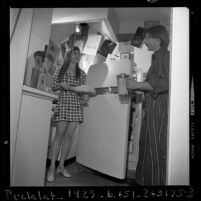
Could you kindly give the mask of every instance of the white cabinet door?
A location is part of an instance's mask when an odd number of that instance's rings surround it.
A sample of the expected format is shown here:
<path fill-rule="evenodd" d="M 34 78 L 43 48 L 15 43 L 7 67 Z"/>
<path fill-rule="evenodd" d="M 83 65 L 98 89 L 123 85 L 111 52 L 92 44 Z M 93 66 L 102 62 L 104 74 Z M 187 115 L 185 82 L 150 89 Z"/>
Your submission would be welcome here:
<path fill-rule="evenodd" d="M 11 186 L 44 186 L 45 177 L 46 163 L 48 144 L 50 126 L 50 122 L 52 105 L 52 100 L 39 97 L 35 97 L 27 94 L 23 94 L 22 98 L 18 129 L 16 142 L 14 159 Z"/>

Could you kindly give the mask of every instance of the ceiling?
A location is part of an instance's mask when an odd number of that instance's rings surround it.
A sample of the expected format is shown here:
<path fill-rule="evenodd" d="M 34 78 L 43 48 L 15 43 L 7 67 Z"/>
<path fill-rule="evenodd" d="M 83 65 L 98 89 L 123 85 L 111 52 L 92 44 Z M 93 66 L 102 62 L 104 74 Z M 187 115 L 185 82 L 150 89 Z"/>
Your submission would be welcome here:
<path fill-rule="evenodd" d="M 117 7 L 119 8 L 114 8 L 115 11 L 120 24 L 126 23 L 130 23 L 136 21 L 154 20 L 165 21 L 169 22 L 170 20 L 170 13 L 171 9 L 167 7 L 137 7 L 123 8 Z M 55 40 L 55 42 L 58 42 L 64 40 L 64 34 L 65 32 L 65 36 L 73 33 L 75 29 L 75 23 L 64 23 L 62 24 L 52 24 L 52 36 Z M 55 9 L 55 12 L 53 12 L 53 20 L 56 19 L 60 19 L 64 18 L 71 13 L 66 13 L 65 10 L 60 10 L 58 13 L 58 9 Z"/>
<path fill-rule="evenodd" d="M 170 8 L 166 7 L 133 7 L 125 8 L 127 7 L 121 8 L 123 7 L 114 8 L 114 9 L 120 22 L 131 21 L 152 20 L 150 19 L 161 20 L 168 20 L 170 16 Z M 73 15 L 74 10 L 72 9 L 69 10 L 71 11 L 66 12 L 65 8 L 58 8 L 60 9 L 55 8 L 53 12 L 53 21 L 56 20 L 63 19 L 61 18 L 69 17 L 69 15 Z M 83 10 L 86 9 L 86 13 L 88 10 L 87 8 L 78 8 Z M 98 8 L 96 9 L 100 9 L 102 8 Z M 97 10 L 98 12 L 100 11 L 98 10 Z"/>

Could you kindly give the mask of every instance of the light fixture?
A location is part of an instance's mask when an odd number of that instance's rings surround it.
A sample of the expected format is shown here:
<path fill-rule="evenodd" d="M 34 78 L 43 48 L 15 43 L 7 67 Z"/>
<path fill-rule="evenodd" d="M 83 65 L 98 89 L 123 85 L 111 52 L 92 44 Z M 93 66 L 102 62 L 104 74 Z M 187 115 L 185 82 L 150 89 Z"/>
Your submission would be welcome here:
<path fill-rule="evenodd" d="M 76 24 L 76 28 L 75 31 L 76 33 L 80 33 L 80 28 L 79 24 Z"/>

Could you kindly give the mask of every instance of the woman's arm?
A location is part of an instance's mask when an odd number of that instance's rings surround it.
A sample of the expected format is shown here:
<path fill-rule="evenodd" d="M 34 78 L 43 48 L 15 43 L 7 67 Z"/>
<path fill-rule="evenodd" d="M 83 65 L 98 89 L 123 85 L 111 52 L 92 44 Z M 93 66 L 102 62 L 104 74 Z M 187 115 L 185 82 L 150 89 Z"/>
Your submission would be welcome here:
<path fill-rule="evenodd" d="M 165 52 L 157 57 L 157 60 L 153 60 L 156 62 L 150 68 L 148 73 L 149 75 L 145 80 L 144 82 L 137 82 L 132 78 L 128 78 L 127 81 L 127 88 L 133 90 L 143 90 L 150 91 L 151 95 L 155 96 L 156 98 L 159 93 L 167 92 L 168 91 L 169 83 L 169 52 Z"/>
<path fill-rule="evenodd" d="M 70 90 L 76 92 L 75 87 L 74 87 L 70 85 L 65 82 L 63 82 L 59 84 L 62 88 L 66 90 Z"/>
<path fill-rule="evenodd" d="M 165 53 L 158 56 L 156 66 L 157 64 L 157 70 L 153 71 L 149 77 L 145 80 L 152 86 L 153 90 L 151 91 L 151 95 L 154 97 L 156 97 L 161 93 L 168 92 L 169 88 L 169 53 L 167 50 Z"/>
<path fill-rule="evenodd" d="M 59 76 L 60 68 L 59 68 L 57 69 L 56 69 L 53 80 L 52 89 L 52 91 L 56 91 L 61 89 L 61 88 L 59 80 Z"/>
<path fill-rule="evenodd" d="M 141 91 L 148 90 L 148 91 L 153 90 L 152 86 L 147 82 L 146 81 L 142 82 L 140 82 L 134 81 L 136 80 L 132 77 L 128 77 L 130 78 L 127 78 L 126 83 L 127 88 L 131 90 L 137 90 Z"/>

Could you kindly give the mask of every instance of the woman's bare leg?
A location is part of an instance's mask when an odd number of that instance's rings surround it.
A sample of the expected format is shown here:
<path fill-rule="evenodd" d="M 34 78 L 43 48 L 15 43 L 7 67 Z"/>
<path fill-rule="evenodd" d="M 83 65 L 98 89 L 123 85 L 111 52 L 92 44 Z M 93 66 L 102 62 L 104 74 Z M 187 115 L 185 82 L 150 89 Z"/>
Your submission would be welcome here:
<path fill-rule="evenodd" d="M 61 155 L 60 159 L 59 166 L 61 170 L 64 170 L 64 162 L 66 158 L 66 157 L 69 153 L 72 143 L 73 136 L 78 125 L 78 122 L 70 122 L 69 121 L 68 126 L 65 133 L 62 147 L 61 151 Z"/>
<path fill-rule="evenodd" d="M 56 132 L 56 133 L 53 140 L 51 150 L 51 160 L 50 169 L 49 171 L 53 173 L 54 173 L 55 169 L 55 162 L 58 156 L 60 149 L 61 144 L 64 136 L 65 131 L 68 125 L 68 122 L 64 121 L 59 121 L 58 123 L 57 121 Z"/>

